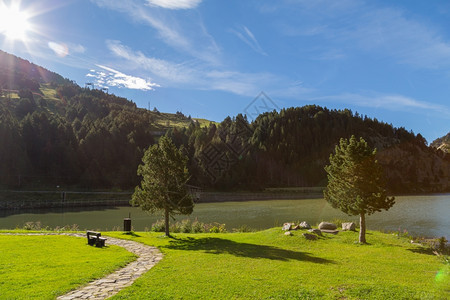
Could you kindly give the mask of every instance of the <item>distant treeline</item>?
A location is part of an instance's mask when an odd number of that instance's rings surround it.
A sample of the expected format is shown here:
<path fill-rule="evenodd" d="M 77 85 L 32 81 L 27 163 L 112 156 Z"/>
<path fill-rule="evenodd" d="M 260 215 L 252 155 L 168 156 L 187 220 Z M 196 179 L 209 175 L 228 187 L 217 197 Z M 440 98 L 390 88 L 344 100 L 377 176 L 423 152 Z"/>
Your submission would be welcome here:
<path fill-rule="evenodd" d="M 8 74 L 0 73 L 0 89 L 18 90 L 17 97 L 0 96 L 0 184 L 5 188 L 20 188 L 46 186 L 73 186 L 91 189 L 131 189 L 139 183 L 136 171 L 145 149 L 154 143 L 164 131 L 178 146 L 182 146 L 190 159 L 191 184 L 203 187 L 224 190 L 257 190 L 268 187 L 311 186 L 326 186 L 326 177 L 323 168 L 338 139 L 352 135 L 361 136 L 379 150 L 379 160 L 384 166 L 389 179 L 387 183 L 390 190 L 396 192 L 449 191 L 450 155 L 429 147 L 421 135 L 345 110 L 331 110 L 314 105 L 286 109 L 261 114 L 254 122 L 248 122 L 245 116 L 228 117 L 219 124 L 211 123 L 207 126 L 203 126 L 180 113 L 171 116 L 175 119 L 191 125 L 173 127 L 167 131 L 167 127 L 175 126 L 173 120 L 162 127 L 159 118 L 162 113 L 139 108 L 131 101 L 96 90 L 83 88 L 56 74 L 17 58 L 15 62 L 10 55 L 0 52 L 0 69 Z M 41 94 L 36 84 L 54 90 L 56 97 L 50 98 Z"/>
<path fill-rule="evenodd" d="M 189 167 L 193 176 L 193 184 L 204 186 L 211 186 L 217 189 L 259 189 L 263 187 L 313 186 L 326 186 L 324 167 L 335 146 L 341 137 L 349 137 L 353 134 L 362 137 L 379 150 L 379 161 L 383 165 L 388 178 L 387 186 L 391 192 L 408 192 L 440 191 L 449 190 L 450 155 L 426 146 L 427 142 L 420 134 L 416 135 L 402 128 L 395 128 L 391 125 L 345 110 L 331 110 L 314 105 L 284 109 L 279 112 L 268 112 L 261 115 L 252 123 L 247 122 L 244 116 L 239 115 L 232 119 L 228 117 L 217 126 L 213 125 L 203 128 L 194 125 L 184 129 L 172 129 L 167 133 L 178 146 L 184 146 L 191 159 Z"/>
<path fill-rule="evenodd" d="M 149 120 L 151 113 L 137 108 L 132 102 L 95 90 L 79 89 L 70 97 L 63 88 L 59 89 L 62 101 L 29 98 L 1 99 L 0 112 L 2 117 L 0 121 L 0 158 L 2 183 L 8 185 L 28 185 L 37 180 L 44 185 L 48 183 L 63 185 L 77 185 L 90 188 L 130 188 L 137 183 L 136 169 L 145 149 L 155 141 L 151 133 L 153 128 Z"/>

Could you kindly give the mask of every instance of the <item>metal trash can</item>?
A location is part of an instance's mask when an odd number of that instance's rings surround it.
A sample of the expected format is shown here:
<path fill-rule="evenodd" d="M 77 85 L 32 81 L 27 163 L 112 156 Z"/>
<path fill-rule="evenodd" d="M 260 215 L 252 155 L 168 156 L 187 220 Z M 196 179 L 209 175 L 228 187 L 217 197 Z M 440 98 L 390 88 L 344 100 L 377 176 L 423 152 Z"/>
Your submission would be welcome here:
<path fill-rule="evenodd" d="M 130 232 L 131 230 L 131 218 L 124 218 L 124 231 L 126 232 Z"/>

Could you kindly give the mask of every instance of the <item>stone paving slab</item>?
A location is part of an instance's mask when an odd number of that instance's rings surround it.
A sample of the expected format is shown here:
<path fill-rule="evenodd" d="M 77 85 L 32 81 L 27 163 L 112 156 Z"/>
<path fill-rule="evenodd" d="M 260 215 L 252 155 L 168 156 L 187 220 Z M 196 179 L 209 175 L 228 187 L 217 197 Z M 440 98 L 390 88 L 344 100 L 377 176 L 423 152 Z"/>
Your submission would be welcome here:
<path fill-rule="evenodd" d="M 89 283 L 85 286 L 56 298 L 62 300 L 85 299 L 106 299 L 116 294 L 125 287 L 129 286 L 138 278 L 159 262 L 163 257 L 162 253 L 155 247 L 149 246 L 133 241 L 125 240 L 109 237 L 107 237 L 107 244 L 120 246 L 133 253 L 138 256 L 137 260 L 131 262 L 123 268 L 120 269 L 102 278 Z M 15 234 L 11 235 L 65 235 L 86 238 L 86 234 L 74 233 L 43 233 Z"/>

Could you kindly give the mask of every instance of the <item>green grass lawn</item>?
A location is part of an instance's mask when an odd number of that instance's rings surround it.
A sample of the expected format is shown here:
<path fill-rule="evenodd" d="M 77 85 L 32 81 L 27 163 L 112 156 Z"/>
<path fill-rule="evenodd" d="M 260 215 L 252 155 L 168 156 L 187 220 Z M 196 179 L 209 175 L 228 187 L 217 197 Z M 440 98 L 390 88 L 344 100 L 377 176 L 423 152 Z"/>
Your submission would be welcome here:
<path fill-rule="evenodd" d="M 107 233 L 116 237 L 131 239 L 150 245 L 159 247 L 165 255 L 164 259 L 131 286 L 118 294 L 115 299 L 446 299 L 450 296 L 449 265 L 423 247 L 410 244 L 408 240 L 394 235 L 370 231 L 367 236 L 368 245 L 357 244 L 358 232 L 342 232 L 337 235 L 328 235 L 316 241 L 306 241 L 298 230 L 293 236 L 285 236 L 279 227 L 269 230 L 252 233 L 198 234 L 175 234 L 173 238 L 163 238 L 160 233 L 138 233 L 135 237 L 117 232 Z"/>
<path fill-rule="evenodd" d="M 110 232 L 102 234 L 133 240 L 158 247 L 165 255 L 163 260 L 133 284 L 116 295 L 115 299 L 448 299 L 450 295 L 449 265 L 422 246 L 410 244 L 408 239 L 378 232 L 367 232 L 368 245 L 357 244 L 358 232 L 342 232 L 337 235 L 327 235 L 316 241 L 306 241 L 301 235 L 302 231 L 294 231 L 292 236 L 285 236 L 279 227 L 264 231 L 249 233 L 201 234 L 175 234 L 173 239 L 162 237 L 161 233 L 138 233 L 127 235 L 120 232 Z M 0 234 L 0 299 L 18 299 L 27 298 L 52 299 L 95 278 L 103 276 L 133 259 L 133 255 L 118 247 L 111 246 L 104 249 L 87 246 L 85 239 L 63 236 L 12 236 Z"/>
<path fill-rule="evenodd" d="M 52 299 L 94 279 L 102 277 L 125 265 L 135 259 L 135 255 L 118 246 L 110 246 L 103 248 L 99 248 L 88 246 L 85 239 L 66 236 L 13 236 L 0 234 L 0 299 Z"/>

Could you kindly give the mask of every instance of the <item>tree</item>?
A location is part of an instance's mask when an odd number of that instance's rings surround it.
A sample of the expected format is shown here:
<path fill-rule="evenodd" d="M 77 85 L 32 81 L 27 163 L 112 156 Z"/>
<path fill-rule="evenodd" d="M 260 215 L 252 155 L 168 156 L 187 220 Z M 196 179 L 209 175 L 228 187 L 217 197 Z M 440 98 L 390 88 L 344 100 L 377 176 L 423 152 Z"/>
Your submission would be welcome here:
<path fill-rule="evenodd" d="M 335 208 L 337 208 L 349 215 L 360 215 L 360 226 L 359 243 L 366 243 L 365 234 L 366 230 L 365 219 L 365 214 L 370 215 L 383 209 L 387 210 L 395 204 L 394 197 L 387 197 L 384 187 L 384 179 L 382 167 L 380 166 L 375 158 L 376 154 L 376 149 L 371 149 L 362 137 L 358 142 L 356 138 L 353 134 L 349 140 L 340 138 L 340 143 L 335 148 L 335 154 L 330 155 L 330 164 L 324 167 L 328 178 L 328 184 L 324 192 L 325 199 Z"/>
<path fill-rule="evenodd" d="M 143 164 L 138 166 L 137 174 L 142 177 L 141 186 L 137 186 L 131 200 L 132 206 L 140 206 L 142 210 L 154 213 L 157 211 L 163 211 L 165 220 L 165 235 L 170 237 L 169 228 L 169 218 L 177 214 L 190 215 L 193 210 L 193 200 L 186 186 L 189 176 L 187 165 L 188 158 L 182 153 L 181 149 L 177 149 L 176 147 L 168 137 L 161 137 L 158 144 L 153 145 L 146 150 L 142 160 Z"/>

